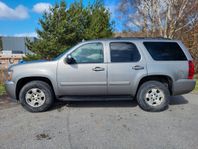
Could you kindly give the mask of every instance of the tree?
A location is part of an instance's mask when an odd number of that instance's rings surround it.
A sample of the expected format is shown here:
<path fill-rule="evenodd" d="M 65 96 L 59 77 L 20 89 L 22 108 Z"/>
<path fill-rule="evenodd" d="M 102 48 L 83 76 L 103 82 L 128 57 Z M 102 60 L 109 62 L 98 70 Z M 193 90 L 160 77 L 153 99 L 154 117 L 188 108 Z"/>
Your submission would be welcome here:
<path fill-rule="evenodd" d="M 189 49 L 194 60 L 195 66 L 195 72 L 198 73 L 198 21 L 194 26 L 193 28 L 187 29 L 186 28 L 187 32 L 186 34 L 184 30 L 183 34 L 181 36 L 181 40 L 183 40 L 185 44 L 188 48 Z M 189 30 L 191 31 L 188 31 Z"/>
<path fill-rule="evenodd" d="M 119 10 L 123 19 L 125 30 L 130 32 L 121 33 L 124 36 L 138 36 L 155 37 L 159 37 L 174 38 L 179 39 L 183 41 L 190 51 L 193 58 L 195 62 L 196 71 L 198 74 L 198 12 L 198 0 L 120 0 Z"/>
<path fill-rule="evenodd" d="M 99 1 L 96 1 L 94 5 L 90 6 L 89 5 L 89 9 L 88 14 L 89 12 L 88 19 L 88 26 L 90 27 L 86 28 L 85 33 L 86 33 L 84 38 L 87 39 L 94 39 L 107 37 L 111 37 L 113 34 L 113 32 L 114 22 L 111 22 L 110 19 L 110 15 L 109 10 L 105 8 L 103 2 Z"/>
<path fill-rule="evenodd" d="M 39 21 L 41 28 L 36 30 L 38 36 L 38 40 L 34 42 L 27 41 L 27 45 L 28 49 L 35 53 L 43 59 L 50 59 L 58 55 L 70 47 L 83 40 L 100 38 L 107 37 L 111 37 L 113 33 L 113 22 L 110 21 L 110 14 L 108 10 L 104 6 L 103 1 L 97 0 L 92 4 L 87 5 L 89 6 L 84 7 L 82 1 L 76 1 L 71 4 L 69 8 L 67 8 L 66 2 L 63 0 L 59 3 L 56 3 L 51 9 L 50 7 L 50 12 L 45 12 L 42 17 Z"/>
<path fill-rule="evenodd" d="M 121 0 L 120 4 L 119 9 L 122 14 L 122 16 L 124 19 L 125 27 L 130 30 L 134 30 L 143 32 L 146 36 L 150 36 L 154 37 L 158 36 L 170 38 L 174 38 L 177 34 L 187 27 L 191 26 L 196 22 L 198 21 L 198 12 L 197 14 L 198 6 L 198 0 Z"/>

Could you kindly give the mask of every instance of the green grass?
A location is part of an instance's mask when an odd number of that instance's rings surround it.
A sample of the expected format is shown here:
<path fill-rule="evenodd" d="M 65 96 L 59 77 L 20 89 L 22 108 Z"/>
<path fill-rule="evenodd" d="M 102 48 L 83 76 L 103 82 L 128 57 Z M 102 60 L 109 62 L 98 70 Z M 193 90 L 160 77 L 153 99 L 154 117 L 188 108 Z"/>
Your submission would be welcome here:
<path fill-rule="evenodd" d="M 195 81 L 196 79 L 196 84 L 195 89 L 191 92 L 195 93 L 198 93 L 198 74 L 195 74 L 194 77 Z"/>
<path fill-rule="evenodd" d="M 3 84 L 0 84 L 0 96 L 4 94 L 5 94 L 5 88 Z"/>
<path fill-rule="evenodd" d="M 196 86 L 194 90 L 193 89 L 193 93 L 198 93 L 198 74 L 196 74 L 195 73 L 194 78 L 196 81 Z"/>
<path fill-rule="evenodd" d="M 194 90 L 193 89 L 193 93 L 198 93 L 198 79 L 196 79 L 196 86 Z"/>

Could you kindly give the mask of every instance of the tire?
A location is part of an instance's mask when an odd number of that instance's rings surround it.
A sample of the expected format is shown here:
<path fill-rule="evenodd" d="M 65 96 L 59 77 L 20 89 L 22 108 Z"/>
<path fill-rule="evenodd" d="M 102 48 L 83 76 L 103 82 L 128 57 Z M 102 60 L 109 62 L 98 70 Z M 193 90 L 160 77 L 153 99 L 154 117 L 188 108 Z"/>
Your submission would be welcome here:
<path fill-rule="evenodd" d="M 169 103 L 169 99 L 170 93 L 167 87 L 162 83 L 158 81 L 148 81 L 144 83 L 143 83 L 138 90 L 137 95 L 137 101 L 139 105 L 143 110 L 152 112 L 156 112 L 163 111 L 168 108 Z"/>
<path fill-rule="evenodd" d="M 41 81 L 31 81 L 24 85 L 20 91 L 19 95 L 19 99 L 21 104 L 27 111 L 32 112 L 43 112 L 49 109 L 52 105 L 54 101 L 54 96 L 53 91 L 50 85 L 45 82 Z"/>

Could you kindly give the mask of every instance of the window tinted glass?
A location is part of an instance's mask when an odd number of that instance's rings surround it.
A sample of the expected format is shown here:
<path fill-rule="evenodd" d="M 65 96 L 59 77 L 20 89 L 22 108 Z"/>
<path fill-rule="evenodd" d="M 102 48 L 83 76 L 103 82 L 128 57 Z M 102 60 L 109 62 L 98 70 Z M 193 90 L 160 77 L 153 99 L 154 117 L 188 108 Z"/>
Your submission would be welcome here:
<path fill-rule="evenodd" d="M 110 43 L 110 50 L 111 58 L 111 62 L 135 62 L 140 60 L 140 55 L 138 50 L 134 44 L 133 43 L 125 42 L 114 42 Z"/>
<path fill-rule="evenodd" d="M 101 43 L 89 43 L 91 44 L 86 44 L 80 47 L 74 51 L 71 55 L 74 59 L 75 59 L 76 63 L 103 63 L 103 47 Z"/>
<path fill-rule="evenodd" d="M 181 48 L 177 43 L 173 42 L 144 42 L 144 44 L 146 48 L 154 60 L 168 61 L 174 60 L 172 61 L 177 60 L 187 60 L 185 55 Z"/>

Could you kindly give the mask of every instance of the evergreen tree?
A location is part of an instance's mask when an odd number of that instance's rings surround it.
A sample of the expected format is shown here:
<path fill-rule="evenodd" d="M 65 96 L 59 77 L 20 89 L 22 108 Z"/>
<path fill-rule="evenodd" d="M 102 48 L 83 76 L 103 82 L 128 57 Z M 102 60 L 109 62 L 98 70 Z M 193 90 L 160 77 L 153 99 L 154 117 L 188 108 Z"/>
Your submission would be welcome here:
<path fill-rule="evenodd" d="M 36 30 L 37 34 L 38 34 L 38 38 L 35 42 L 31 42 L 27 40 L 27 45 L 28 49 L 40 56 L 35 56 L 44 59 L 50 59 L 58 55 L 70 47 L 74 45 L 83 40 L 111 37 L 113 33 L 113 22 L 110 21 L 110 14 L 108 10 L 104 6 L 103 2 L 97 0 L 92 4 L 87 5 L 89 6 L 84 7 L 82 1 L 76 1 L 67 8 L 66 2 L 63 0 L 59 3 L 56 3 L 51 9 L 50 7 L 50 12 L 44 12 L 42 17 L 39 21 L 41 28 Z"/>

